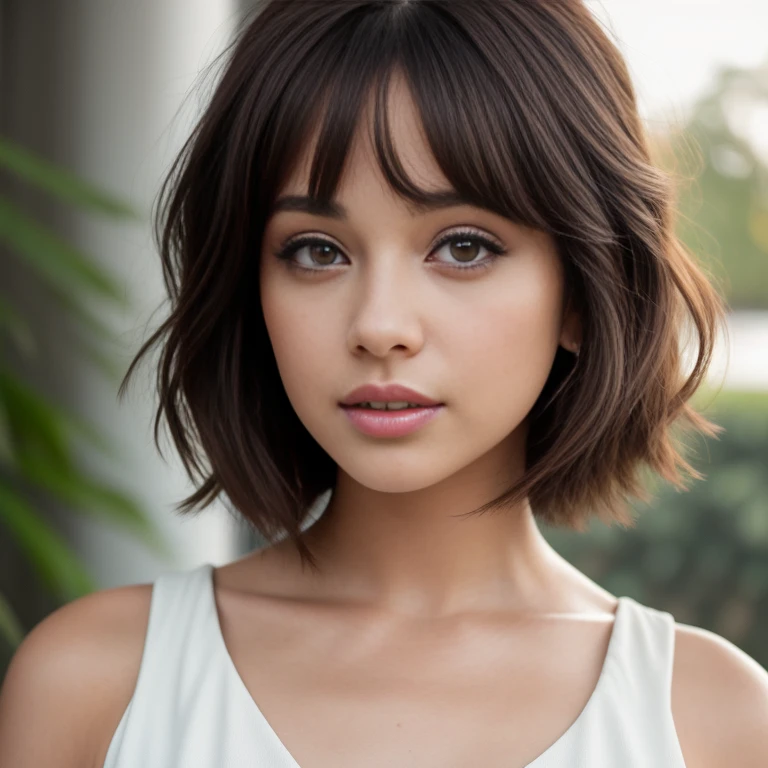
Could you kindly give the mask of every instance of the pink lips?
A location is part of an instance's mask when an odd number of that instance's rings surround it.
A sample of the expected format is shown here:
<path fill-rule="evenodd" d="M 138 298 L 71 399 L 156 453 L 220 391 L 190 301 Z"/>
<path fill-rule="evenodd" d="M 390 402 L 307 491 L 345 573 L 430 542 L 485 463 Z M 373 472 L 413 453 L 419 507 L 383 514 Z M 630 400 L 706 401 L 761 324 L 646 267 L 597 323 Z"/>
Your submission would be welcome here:
<path fill-rule="evenodd" d="M 399 437 L 412 433 L 432 420 L 444 408 L 443 404 L 416 408 L 389 411 L 353 406 L 341 406 L 345 413 L 354 426 L 364 433 L 375 437 Z"/>
<path fill-rule="evenodd" d="M 373 382 L 357 388 L 344 397 L 340 405 L 354 406 L 364 402 L 383 402 L 404 401 L 415 405 L 428 406 L 440 405 L 441 403 L 411 388 L 401 384 L 395 383 L 381 384 Z"/>

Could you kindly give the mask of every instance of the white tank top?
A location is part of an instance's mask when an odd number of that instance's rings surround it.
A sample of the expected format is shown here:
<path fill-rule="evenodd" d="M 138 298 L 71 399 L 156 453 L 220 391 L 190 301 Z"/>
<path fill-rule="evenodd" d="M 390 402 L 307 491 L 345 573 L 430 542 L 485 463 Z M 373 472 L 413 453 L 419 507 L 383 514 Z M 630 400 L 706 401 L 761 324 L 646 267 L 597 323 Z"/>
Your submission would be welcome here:
<path fill-rule="evenodd" d="M 135 690 L 108 747 L 104 768 L 300 768 L 259 709 L 237 671 L 225 645 L 216 609 L 211 563 L 194 568 L 162 574 L 153 585 L 147 633 Z M 629 597 L 620 597 L 605 661 L 596 687 L 578 718 L 558 740 L 524 768 L 685 768 L 670 708 L 675 623 L 671 614 L 642 605 Z"/>

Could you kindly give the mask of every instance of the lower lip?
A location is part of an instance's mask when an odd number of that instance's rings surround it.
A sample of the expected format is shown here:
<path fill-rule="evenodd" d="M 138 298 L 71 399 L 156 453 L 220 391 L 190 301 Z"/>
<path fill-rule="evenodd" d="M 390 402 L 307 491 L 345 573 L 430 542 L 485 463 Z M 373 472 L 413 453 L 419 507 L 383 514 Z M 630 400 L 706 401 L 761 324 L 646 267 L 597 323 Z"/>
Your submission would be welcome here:
<path fill-rule="evenodd" d="M 365 434 L 378 437 L 400 437 L 411 433 L 428 423 L 445 407 L 442 405 L 423 407 L 397 411 L 388 411 L 341 406 L 352 424 Z"/>

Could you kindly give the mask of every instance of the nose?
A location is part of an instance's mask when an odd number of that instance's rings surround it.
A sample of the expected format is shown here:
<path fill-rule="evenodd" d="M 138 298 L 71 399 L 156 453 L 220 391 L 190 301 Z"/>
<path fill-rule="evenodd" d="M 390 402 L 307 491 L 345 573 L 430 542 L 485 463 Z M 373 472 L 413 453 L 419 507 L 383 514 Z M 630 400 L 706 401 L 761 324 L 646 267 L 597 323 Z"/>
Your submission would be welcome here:
<path fill-rule="evenodd" d="M 348 347 L 353 354 L 359 354 L 364 351 L 381 358 L 386 357 L 393 348 L 413 355 L 423 346 L 423 302 L 419 301 L 417 279 L 414 274 L 409 274 L 408 261 L 402 258 L 402 254 L 383 253 L 373 260 L 367 275 L 361 274 L 360 281 L 352 287 L 354 294 L 348 337 Z"/>

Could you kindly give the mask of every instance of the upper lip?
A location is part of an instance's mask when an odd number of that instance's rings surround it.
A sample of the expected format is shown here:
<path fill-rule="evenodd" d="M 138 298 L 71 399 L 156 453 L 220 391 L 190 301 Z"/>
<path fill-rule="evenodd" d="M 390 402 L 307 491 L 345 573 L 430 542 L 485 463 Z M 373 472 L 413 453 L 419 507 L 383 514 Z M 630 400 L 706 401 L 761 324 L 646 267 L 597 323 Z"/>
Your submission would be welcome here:
<path fill-rule="evenodd" d="M 375 383 L 370 383 L 357 388 L 351 392 L 342 400 L 340 404 L 349 406 L 365 402 L 406 402 L 419 405 L 432 406 L 440 403 L 404 385 L 396 384 L 379 385 Z"/>

